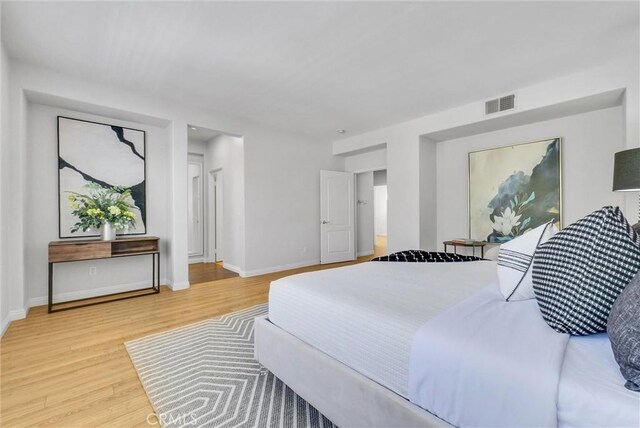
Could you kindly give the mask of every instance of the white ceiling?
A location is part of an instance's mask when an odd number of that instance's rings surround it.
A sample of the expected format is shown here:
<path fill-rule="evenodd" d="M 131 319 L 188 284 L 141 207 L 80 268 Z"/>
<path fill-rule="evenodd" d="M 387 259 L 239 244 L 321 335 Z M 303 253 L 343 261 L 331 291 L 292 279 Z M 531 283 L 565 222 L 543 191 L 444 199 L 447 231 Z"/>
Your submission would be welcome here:
<path fill-rule="evenodd" d="M 207 142 L 215 137 L 222 134 L 220 131 L 211 130 L 206 128 L 200 127 L 196 127 L 192 125 L 188 125 L 188 140 L 193 141 Z"/>
<path fill-rule="evenodd" d="M 342 138 L 334 130 L 345 128 L 348 136 L 506 92 L 598 64 L 614 56 L 638 55 L 638 2 L 298 2 L 155 2 L 45 2 L 2 2 L 2 34 L 10 56 L 29 63 L 111 84 L 146 91 L 188 104 L 251 119 L 278 128 L 326 139 Z"/>

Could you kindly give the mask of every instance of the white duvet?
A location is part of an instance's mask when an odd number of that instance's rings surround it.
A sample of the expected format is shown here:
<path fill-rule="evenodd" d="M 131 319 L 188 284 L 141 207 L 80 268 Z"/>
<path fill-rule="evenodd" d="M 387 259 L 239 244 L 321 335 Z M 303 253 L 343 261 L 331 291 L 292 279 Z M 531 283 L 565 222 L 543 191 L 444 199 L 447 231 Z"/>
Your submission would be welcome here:
<path fill-rule="evenodd" d="M 492 285 L 424 324 L 415 335 L 410 363 L 409 396 L 411 401 L 456 426 L 469 427 L 557 427 L 558 387 L 569 334 L 558 334 L 548 326 L 541 317 L 535 300 L 506 302 L 498 287 Z"/>
<path fill-rule="evenodd" d="M 625 381 L 620 372 L 614 357 L 610 342 L 606 333 L 587 336 L 571 336 L 566 351 L 559 385 L 558 400 L 558 425 L 565 427 L 640 427 L 640 394 L 622 387 Z"/>
<path fill-rule="evenodd" d="M 372 262 L 291 276 L 272 282 L 269 295 L 269 318 L 271 322 L 304 341 L 404 397 L 408 398 L 408 373 L 410 352 L 414 334 L 426 321 L 496 280 L 495 262 L 440 263 Z"/>
<path fill-rule="evenodd" d="M 406 398 L 409 394 L 411 350 L 413 345 L 420 345 L 418 331 L 439 314 L 456 317 L 454 306 L 491 285 L 498 290 L 495 262 L 482 261 L 459 263 L 426 263 L 374 262 L 292 276 L 272 282 L 269 300 L 269 318 L 271 322 L 355 370 Z M 640 395 L 624 389 L 624 381 L 614 361 L 607 335 L 598 335 L 588 338 L 569 338 L 559 372 L 559 381 L 553 379 L 558 369 L 548 370 L 532 409 L 545 408 L 543 419 L 553 425 L 553 401 L 557 403 L 557 425 L 562 426 L 591 426 L 640 427 Z M 511 360 L 508 367 L 489 363 L 506 354 L 495 346 L 456 351 L 456 341 L 445 341 L 448 335 L 443 326 L 442 336 L 446 346 L 434 348 L 449 352 L 468 352 L 472 359 L 486 362 L 475 377 L 480 384 L 476 391 L 476 395 L 488 390 L 503 395 L 511 389 L 515 396 L 522 397 L 522 382 L 513 380 L 520 376 L 525 381 L 535 381 L 530 367 L 518 365 L 518 360 Z M 479 402 L 486 405 L 465 410 L 451 406 L 451 415 L 425 404 L 427 410 L 460 425 L 482 425 L 478 421 L 495 416 L 503 427 L 508 419 L 515 427 L 532 424 L 512 422 L 518 417 L 507 409 L 504 420 L 500 418 L 510 400 L 498 403 L 486 393 Z M 510 334 L 517 335 L 523 326 L 495 318 L 491 328 L 502 329 L 498 342 L 508 340 Z M 545 366 L 557 367 L 557 353 L 541 344 L 539 356 L 552 359 L 532 366 L 537 370 L 544 370 Z M 526 316 L 544 323 L 538 313 L 535 301 L 504 303 L 513 311 L 518 304 L 530 307 Z M 450 381 L 456 377 L 446 359 L 436 353 L 445 363 L 432 369 L 442 371 L 441 381 Z M 534 340 L 540 341 L 549 332 L 554 350 L 564 337 L 548 329 Z M 548 393 L 549 387 L 555 381 L 557 393 Z M 517 376 L 507 376 L 500 368 L 508 369 Z M 464 393 L 455 391 L 455 385 L 448 385 L 453 394 Z M 528 350 L 525 342 L 519 353 Z M 436 395 L 445 391 L 432 390 Z M 422 367 L 429 367 L 425 359 Z"/>

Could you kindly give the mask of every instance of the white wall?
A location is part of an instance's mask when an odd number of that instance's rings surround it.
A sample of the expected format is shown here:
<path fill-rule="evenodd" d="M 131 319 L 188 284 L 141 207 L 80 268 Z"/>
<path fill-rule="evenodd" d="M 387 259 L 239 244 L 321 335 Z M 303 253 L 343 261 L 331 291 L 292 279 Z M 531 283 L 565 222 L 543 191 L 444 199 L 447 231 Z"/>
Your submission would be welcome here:
<path fill-rule="evenodd" d="M 207 143 L 202 141 L 188 139 L 188 152 L 190 153 L 199 154 L 204 156 L 206 152 Z"/>
<path fill-rule="evenodd" d="M 242 138 L 220 135 L 205 144 L 206 170 L 205 174 L 208 183 L 208 172 L 222 169 L 223 181 L 223 198 L 222 205 L 223 209 L 222 240 L 221 244 L 224 267 L 244 275 L 243 269 L 244 215 L 244 143 Z"/>
<path fill-rule="evenodd" d="M 319 263 L 320 255 L 320 240 L 319 173 L 321 169 L 344 171 L 344 159 L 332 155 L 330 146 L 326 142 L 307 141 L 303 138 L 265 131 L 261 135 L 261 141 L 257 143 L 250 134 L 239 138 L 223 134 L 205 143 L 192 141 L 188 144 L 193 153 L 205 153 L 205 169 L 209 171 L 219 168 L 223 169 L 224 200 L 223 205 L 223 259 L 225 267 L 246 276 L 255 275 Z"/>
<path fill-rule="evenodd" d="M 380 170 L 385 169 L 387 165 L 387 149 L 385 148 L 375 150 L 344 157 L 344 165 L 345 171 L 356 172 Z"/>
<path fill-rule="evenodd" d="M 26 183 L 27 207 L 24 217 L 27 225 L 26 238 L 26 279 L 30 306 L 46 304 L 47 294 L 47 248 L 49 241 L 58 240 L 58 208 L 57 115 L 144 130 L 146 134 L 145 156 L 146 168 L 147 234 L 160 237 L 161 243 L 161 282 L 166 283 L 168 220 L 169 181 L 165 172 L 169 165 L 169 140 L 167 130 L 163 128 L 39 104 L 28 103 L 27 161 L 28 171 Z M 147 257 L 133 257 L 114 260 L 99 260 L 55 265 L 55 296 L 62 300 L 88 297 L 105 293 L 140 288 L 151 284 L 151 259 Z M 89 276 L 89 266 L 96 266 L 96 275 Z"/>
<path fill-rule="evenodd" d="M 376 185 L 374 188 L 374 234 L 377 236 L 387 236 L 387 185 Z"/>
<path fill-rule="evenodd" d="M 9 141 L 9 64 L 0 33 L 0 145 L 0 336 L 3 334 L 10 321 L 9 279 L 7 273 L 7 268 L 6 259 L 9 246 L 5 229 L 11 226 L 7 220 L 10 207 L 10 193 L 8 169 L 9 157 L 8 145 Z M 0 21 L 1 19 L 2 7 L 0 4 Z"/>
<path fill-rule="evenodd" d="M 623 134 L 623 113 L 622 106 L 606 109 L 468 137 L 437 143 L 437 213 L 438 217 L 437 243 L 440 247 L 443 240 L 468 236 L 468 152 L 535 141 L 562 136 L 563 225 L 568 225 L 589 213 L 606 205 L 621 206 L 624 202 L 624 194 L 612 191 L 613 165 L 614 153 L 625 149 Z M 633 223 L 635 218 L 628 219 Z"/>
<path fill-rule="evenodd" d="M 386 186 L 387 184 L 387 173 L 386 169 L 384 170 L 378 170 L 374 171 L 374 186 Z"/>
<path fill-rule="evenodd" d="M 29 115 L 27 111 L 27 96 L 32 102 L 165 129 L 167 165 L 149 177 L 149 181 L 166 179 L 167 199 L 161 209 L 166 215 L 166 275 L 168 285 L 175 290 L 188 287 L 188 264 L 186 206 L 188 136 L 187 124 L 210 129 L 223 130 L 234 135 L 242 135 L 244 143 L 244 209 L 236 220 L 241 224 L 235 228 L 240 236 L 239 248 L 234 251 L 241 270 L 247 275 L 316 263 L 319 259 L 319 169 L 344 170 L 344 160 L 332 155 L 330 146 L 326 142 L 269 128 L 249 120 L 231 117 L 222 113 L 168 101 L 156 94 L 143 94 L 132 88 L 125 88 L 93 82 L 89 77 L 81 78 L 63 74 L 11 60 L 9 140 L 11 144 L 3 147 L 2 156 L 2 178 L 3 209 L 11 209 L 12 219 L 11 224 L 3 219 L 3 241 L 11 244 L 12 252 L 3 254 L 3 283 L 9 287 L 9 308 L 14 319 L 25 317 L 29 304 L 29 292 L 32 287 L 26 280 L 27 259 L 40 261 L 42 249 L 27 246 L 26 200 L 32 196 L 26 193 L 27 177 L 34 170 L 27 162 Z M 34 290 L 39 290 L 40 285 L 33 285 Z"/>
<path fill-rule="evenodd" d="M 428 141 L 447 131 L 470 134 L 508 128 L 574 114 L 579 110 L 586 111 L 606 107 L 605 105 L 593 106 L 600 103 L 610 103 L 612 94 L 624 93 L 623 105 L 624 116 L 622 126 L 624 148 L 638 147 L 640 143 L 639 60 L 637 51 L 624 53 L 620 58 L 598 67 L 523 88 L 512 88 L 517 95 L 517 109 L 488 118 L 484 116 L 483 100 L 380 129 L 333 142 L 333 153 L 345 157 L 378 147 L 381 142 L 386 142 L 388 183 L 388 238 L 389 252 L 412 248 L 432 248 L 436 243 L 438 218 L 435 214 L 433 200 L 438 183 L 434 175 L 430 177 L 419 166 L 429 162 L 431 146 Z M 624 196 L 623 211 L 630 216 L 637 211 L 637 195 Z"/>
<path fill-rule="evenodd" d="M 319 173 L 320 169 L 340 171 L 344 171 L 344 160 L 331 154 L 331 146 L 323 141 L 306 141 L 301 137 L 265 133 L 260 141 L 254 141 L 244 133 L 245 163 L 245 208 L 247 216 L 245 225 L 246 249 L 246 276 L 253 275 L 320 263 L 320 184 Z"/>
<path fill-rule="evenodd" d="M 357 223 L 356 239 L 357 237 L 356 248 L 357 256 L 363 256 L 373 254 L 374 248 L 374 196 L 373 171 L 356 174 L 356 207 Z"/>
<path fill-rule="evenodd" d="M 24 258 L 25 248 L 25 224 L 24 220 L 25 204 L 25 186 L 26 172 L 24 167 L 25 159 L 25 145 L 22 138 L 26 135 L 26 124 L 17 118 L 26 117 L 26 104 L 24 96 L 15 90 L 14 84 L 16 75 L 2 45 L 2 144 L 0 192 L 2 221 L 1 226 L 2 265 L 1 270 L 4 307 L 9 311 L 2 319 L 4 331 L 7 321 L 25 318 L 28 308 Z"/>
<path fill-rule="evenodd" d="M 435 144 L 427 138 L 421 137 L 419 140 L 419 184 L 420 188 L 419 201 L 419 242 L 420 248 L 430 251 L 437 251 L 437 227 L 439 219 L 437 208 L 437 195 L 441 186 L 447 185 L 437 178 L 437 165 L 438 163 Z M 447 169 L 443 164 L 442 168 Z M 465 174 L 465 172 L 460 172 L 460 174 Z"/>

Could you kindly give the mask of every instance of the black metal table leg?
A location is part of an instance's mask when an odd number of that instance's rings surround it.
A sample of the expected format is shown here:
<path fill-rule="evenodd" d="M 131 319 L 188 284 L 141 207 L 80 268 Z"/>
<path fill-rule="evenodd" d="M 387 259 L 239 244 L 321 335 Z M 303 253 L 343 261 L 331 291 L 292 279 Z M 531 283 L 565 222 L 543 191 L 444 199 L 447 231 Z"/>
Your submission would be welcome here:
<path fill-rule="evenodd" d="M 48 313 L 52 313 L 53 295 L 53 263 L 50 262 L 48 265 Z"/>
<path fill-rule="evenodd" d="M 144 294 L 129 295 L 117 298 L 87 303 L 61 308 L 54 308 L 53 299 L 54 265 L 53 261 L 49 263 L 49 271 L 48 286 L 49 290 L 48 303 L 48 313 L 53 313 L 61 311 L 111 302 L 160 293 L 160 252 L 152 253 L 152 291 L 147 289 L 149 291 Z M 59 304 L 77 303 L 98 298 L 113 297 L 145 290 L 141 290 L 133 290 L 73 300 L 63 302 L 59 302 Z M 122 257 L 136 256 L 140 254 L 128 254 L 125 256 L 119 256 Z M 157 255 L 157 264 L 155 258 Z"/>
<path fill-rule="evenodd" d="M 152 254 L 152 287 L 155 291 L 155 276 L 156 268 L 155 270 L 156 262 L 155 254 Z"/>

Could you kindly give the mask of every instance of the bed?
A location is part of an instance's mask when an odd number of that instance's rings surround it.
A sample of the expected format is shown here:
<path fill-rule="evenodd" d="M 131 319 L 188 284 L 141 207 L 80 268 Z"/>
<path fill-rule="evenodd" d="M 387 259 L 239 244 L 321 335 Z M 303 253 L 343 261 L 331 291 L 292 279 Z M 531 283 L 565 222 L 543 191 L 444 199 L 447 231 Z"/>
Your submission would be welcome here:
<path fill-rule="evenodd" d="M 427 426 L 474 425 L 475 421 L 489 421 L 493 425 L 512 425 L 519 417 L 517 405 L 510 406 L 510 396 L 524 403 L 531 391 L 518 391 L 518 385 L 503 381 L 492 383 L 486 380 L 471 385 L 470 391 L 486 386 L 487 394 L 461 396 L 449 380 L 458 376 L 458 383 L 475 376 L 473 363 L 457 374 L 448 376 L 459 364 L 454 359 L 473 341 L 465 339 L 456 344 L 447 331 L 439 337 L 428 331 L 426 342 L 444 341 L 438 346 L 424 346 L 426 352 L 415 344 L 426 326 L 436 326 L 436 334 L 447 329 L 468 306 L 486 307 L 492 314 L 494 309 L 485 305 L 497 287 L 495 262 L 479 261 L 464 263 L 402 263 L 374 262 L 292 276 L 272 283 L 269 299 L 269 316 L 256 320 L 255 331 L 256 358 L 300 395 L 340 426 Z M 541 403 L 525 403 L 536 414 L 537 406 L 553 412 L 552 417 L 558 426 L 606 425 L 611 426 L 638 426 L 640 422 L 640 402 L 637 394 L 625 389 L 606 336 L 602 334 L 591 337 L 567 339 L 563 348 L 558 338 L 558 379 L 548 378 L 548 388 L 554 388 L 554 398 L 542 389 L 538 393 Z M 476 333 L 478 362 L 499 360 L 509 353 L 498 350 L 519 333 L 516 327 L 505 328 L 504 340 L 483 348 L 482 332 Z M 497 399 L 513 413 L 495 423 L 500 407 L 485 404 Z M 526 310 L 533 318 L 532 301 L 529 305 L 501 306 L 509 310 Z M 521 382 L 537 382 L 533 368 L 528 379 L 526 374 Z M 521 358 L 507 359 L 516 372 Z M 547 340 L 547 326 L 538 340 Z M 522 349 L 525 361 L 532 350 Z M 546 361 L 537 370 L 547 371 L 545 364 L 554 364 Z M 491 373 L 491 364 L 483 369 L 483 374 Z M 468 330 L 463 321 L 459 328 Z M 456 401 L 461 408 L 450 405 Z M 527 331 L 533 337 L 538 333 Z"/>

